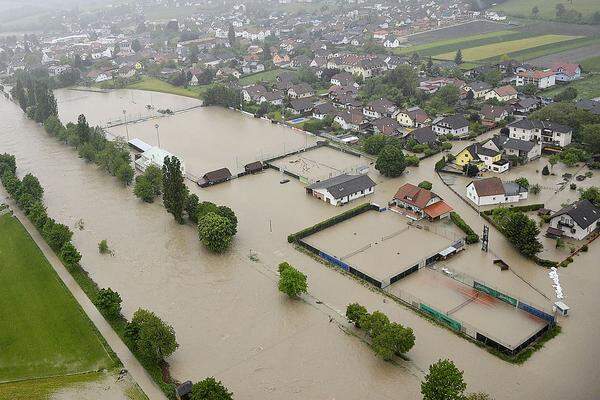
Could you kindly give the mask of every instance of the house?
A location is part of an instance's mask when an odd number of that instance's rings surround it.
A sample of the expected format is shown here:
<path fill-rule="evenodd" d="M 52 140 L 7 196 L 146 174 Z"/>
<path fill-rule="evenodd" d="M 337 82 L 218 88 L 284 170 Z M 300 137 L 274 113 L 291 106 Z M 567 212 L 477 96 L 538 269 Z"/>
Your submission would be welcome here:
<path fill-rule="evenodd" d="M 397 120 L 402 126 L 409 127 L 421 127 L 426 125 L 431 120 L 427 114 L 421 109 L 417 106 L 402 110 L 399 111 L 396 116 Z"/>
<path fill-rule="evenodd" d="M 517 202 L 523 199 L 527 199 L 528 193 L 527 189 L 513 182 L 502 182 L 500 178 L 496 177 L 492 177 L 473 181 L 466 186 L 468 200 L 470 200 L 478 206 L 509 203 Z"/>
<path fill-rule="evenodd" d="M 259 98 L 258 103 L 261 104 L 266 102 L 267 103 L 278 106 L 282 105 L 285 97 L 283 93 L 279 91 L 272 91 L 274 92 L 269 92 L 262 94 Z"/>
<path fill-rule="evenodd" d="M 299 98 L 290 100 L 290 105 L 287 109 L 292 113 L 296 115 L 301 115 L 305 114 L 309 112 L 314 108 L 314 104 L 312 99 L 302 98 Z"/>
<path fill-rule="evenodd" d="M 411 138 L 415 140 L 419 144 L 427 144 L 430 148 L 438 143 L 438 137 L 436 133 L 432 129 L 429 125 L 425 127 L 418 128 L 410 132 Z"/>
<path fill-rule="evenodd" d="M 294 99 L 298 99 L 311 97 L 315 95 L 313 88 L 309 84 L 305 83 L 301 83 L 292 86 L 289 88 L 287 93 L 290 98 Z"/>
<path fill-rule="evenodd" d="M 557 212 L 551 215 L 549 222 L 550 226 L 547 233 L 553 236 L 565 236 L 579 240 L 583 240 L 598 229 L 600 217 L 600 209 L 596 207 L 588 200 L 581 200 L 568 205 Z"/>
<path fill-rule="evenodd" d="M 389 136 L 399 136 L 403 134 L 400 124 L 395 119 L 388 117 L 383 117 L 378 119 L 377 119 L 372 122 L 373 128 L 374 133 L 379 134 L 383 134 Z"/>
<path fill-rule="evenodd" d="M 506 85 L 489 90 L 484 96 L 485 100 L 495 99 L 501 102 L 506 102 L 517 98 L 518 93 L 516 89 L 510 85 Z"/>
<path fill-rule="evenodd" d="M 511 103 L 511 107 L 512 106 L 514 110 L 514 114 L 519 115 L 517 116 L 522 116 L 526 115 L 532 111 L 536 110 L 539 106 L 539 102 L 536 98 L 532 97 L 523 97 Z"/>
<path fill-rule="evenodd" d="M 562 82 L 568 82 L 582 78 L 581 77 L 581 66 L 578 64 L 569 63 L 565 62 L 554 62 L 551 66 L 551 70 L 555 75 L 555 80 Z"/>
<path fill-rule="evenodd" d="M 138 158 L 134 162 L 136 168 L 141 171 L 145 171 L 148 166 L 153 165 L 157 167 L 162 170 L 163 165 L 166 157 L 173 157 L 173 155 L 165 150 L 158 147 L 152 146 L 147 150 L 140 154 Z M 180 161 L 180 168 L 182 173 L 185 174 L 185 166 L 183 162 L 181 157 L 177 157 Z"/>
<path fill-rule="evenodd" d="M 383 43 L 383 46 L 386 48 L 396 48 L 400 46 L 400 41 L 396 36 L 392 35 L 388 35 L 385 39 Z"/>
<path fill-rule="evenodd" d="M 204 188 L 212 185 L 228 181 L 228 180 L 232 179 L 232 175 L 228 168 L 222 168 L 217 170 L 211 171 L 203 175 L 201 179 L 197 183 L 200 187 Z"/>
<path fill-rule="evenodd" d="M 570 127 L 552 122 L 547 120 L 542 121 L 525 118 L 521 120 L 513 122 L 508 125 L 509 133 L 509 137 L 529 141 L 537 141 L 541 142 L 542 146 L 555 146 L 563 148 L 571 143 L 572 135 L 572 130 Z"/>
<path fill-rule="evenodd" d="M 346 72 L 342 72 L 336 74 L 331 77 L 330 82 L 332 85 L 341 86 L 354 86 L 358 87 L 358 84 L 355 83 L 354 78 L 350 73 Z"/>
<path fill-rule="evenodd" d="M 242 95 L 244 101 L 249 102 L 253 101 L 255 102 L 259 102 L 261 97 L 267 93 L 267 91 L 265 87 L 261 85 L 255 84 L 256 85 L 251 85 L 242 89 Z"/>
<path fill-rule="evenodd" d="M 550 70 L 525 70 L 516 74 L 516 86 L 522 86 L 530 84 L 534 84 L 538 89 L 544 89 L 555 85 L 555 79 L 556 77 L 554 72 Z"/>
<path fill-rule="evenodd" d="M 434 122 L 432 126 L 433 131 L 439 135 L 444 134 L 450 134 L 456 137 L 464 137 L 468 135 L 469 131 L 469 122 L 461 115 L 454 115 L 442 118 Z"/>
<path fill-rule="evenodd" d="M 363 109 L 363 113 L 366 117 L 374 119 L 385 117 L 391 117 L 397 109 L 394 103 L 386 99 L 382 99 L 374 100 L 370 101 Z"/>
<path fill-rule="evenodd" d="M 495 135 L 495 136 L 482 144 L 483 147 L 502 152 L 507 156 L 515 156 L 522 164 L 533 160 L 541 156 L 541 145 L 537 142 L 511 138 L 504 135 Z"/>
<path fill-rule="evenodd" d="M 467 92 L 471 91 L 473 94 L 473 98 L 475 99 L 482 98 L 492 89 L 491 85 L 485 82 L 480 81 L 476 81 L 465 85 L 463 89 Z"/>
<path fill-rule="evenodd" d="M 351 201 L 373 193 L 374 192 L 375 182 L 367 175 L 353 175 L 343 174 L 338 176 L 315 183 L 306 187 L 306 192 L 311 195 L 335 206 L 343 205 Z"/>
<path fill-rule="evenodd" d="M 494 172 L 501 173 L 509 169 L 510 164 L 507 160 L 502 160 L 501 155 L 503 154 L 499 150 L 485 146 L 479 143 L 474 143 L 461 150 L 456 156 L 454 162 L 457 166 L 462 167 L 469 164 L 476 165 L 481 170 L 490 170 Z"/>
<path fill-rule="evenodd" d="M 366 124 L 363 113 L 359 110 L 353 109 L 343 112 L 338 112 L 334 119 L 334 121 L 340 125 L 342 129 L 349 130 L 353 130 L 358 131 L 364 128 Z"/>
<path fill-rule="evenodd" d="M 505 106 L 497 106 L 488 104 L 484 104 L 481 109 L 480 114 L 482 118 L 482 122 L 485 124 L 486 122 L 494 126 L 496 122 L 500 122 L 510 115 L 511 109 Z"/>
<path fill-rule="evenodd" d="M 329 115 L 333 116 L 337 110 L 331 103 L 323 103 L 316 105 L 313 109 L 313 117 L 317 119 L 323 120 L 325 118 Z"/>
<path fill-rule="evenodd" d="M 396 207 L 391 209 L 398 212 L 403 209 L 411 212 L 406 214 L 410 218 L 418 220 L 426 217 L 431 220 L 438 220 L 448 217 L 453 209 L 440 197 L 432 191 L 418 187 L 410 183 L 406 183 L 399 188 L 394 197 L 391 203 Z"/>
<path fill-rule="evenodd" d="M 588 111 L 596 115 L 600 115 L 600 101 L 591 100 L 587 99 L 580 99 L 575 103 L 575 107 L 579 109 Z"/>

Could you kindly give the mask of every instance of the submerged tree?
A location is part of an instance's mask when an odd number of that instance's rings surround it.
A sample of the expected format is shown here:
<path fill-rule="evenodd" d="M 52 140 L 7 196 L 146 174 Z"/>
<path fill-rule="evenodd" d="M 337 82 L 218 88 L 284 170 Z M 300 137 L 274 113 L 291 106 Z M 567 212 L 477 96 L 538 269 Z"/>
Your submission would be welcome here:
<path fill-rule="evenodd" d="M 163 202 L 168 212 L 172 214 L 178 223 L 184 224 L 183 213 L 187 196 L 187 187 L 185 186 L 184 179 L 181 169 L 181 164 L 178 158 L 174 156 L 169 157 L 165 157 L 163 168 Z"/>

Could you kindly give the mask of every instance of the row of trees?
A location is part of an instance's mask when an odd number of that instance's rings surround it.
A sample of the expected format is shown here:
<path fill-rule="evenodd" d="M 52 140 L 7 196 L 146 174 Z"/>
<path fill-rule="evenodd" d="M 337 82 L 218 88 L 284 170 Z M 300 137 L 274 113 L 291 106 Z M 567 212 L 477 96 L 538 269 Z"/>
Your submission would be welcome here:
<path fill-rule="evenodd" d="M 37 122 L 44 122 L 48 117 L 57 115 L 58 113 L 56 100 L 52 91 L 47 82 L 43 80 L 37 79 L 28 74 L 26 75 L 19 75 L 14 86 L 11 91 L 12 96 L 18 103 L 21 108 L 29 117 Z"/>
<path fill-rule="evenodd" d="M 538 226 L 534 220 L 530 219 L 527 215 L 520 211 L 516 211 L 509 208 L 501 207 L 493 210 L 492 214 L 492 218 L 498 228 L 505 236 L 512 245 L 523 255 L 530 258 L 534 258 L 537 254 L 543 250 L 543 245 L 537 238 L 540 232 Z"/>
<path fill-rule="evenodd" d="M 390 360 L 395 355 L 400 355 L 409 351 L 414 345 L 415 341 L 415 337 L 411 328 L 405 327 L 397 323 L 392 323 L 386 315 L 378 310 L 369 315 L 365 307 L 357 303 L 347 305 L 346 316 L 356 327 L 364 330 L 372 338 L 372 345 L 374 352 L 385 360 Z"/>

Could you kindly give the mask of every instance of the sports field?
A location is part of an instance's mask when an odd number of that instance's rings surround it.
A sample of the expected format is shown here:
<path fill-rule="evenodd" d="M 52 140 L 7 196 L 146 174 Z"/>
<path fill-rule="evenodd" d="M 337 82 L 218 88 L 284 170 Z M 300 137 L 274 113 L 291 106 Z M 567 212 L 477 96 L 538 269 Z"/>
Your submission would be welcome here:
<path fill-rule="evenodd" d="M 544 35 L 484 45 L 461 49 L 464 61 L 477 61 L 486 59 L 537 47 L 578 39 L 580 37 L 565 35 L 556 35 L 551 34 Z M 451 60 L 455 58 L 456 52 L 447 52 L 435 56 L 436 59 Z"/>
<path fill-rule="evenodd" d="M 537 7 L 539 11 L 538 18 L 547 19 L 556 19 L 556 4 L 562 4 L 567 11 L 572 10 L 579 12 L 585 17 L 590 15 L 600 10 L 598 0 L 571 0 L 567 1 L 559 0 L 508 0 L 494 7 L 495 11 L 501 11 L 508 15 L 529 18 L 533 17 L 532 12 L 533 7 Z"/>
<path fill-rule="evenodd" d="M 64 286 L 49 263 L 19 221 L 8 214 L 0 216 L 0 279 L 2 286 L 0 294 L 0 382 L 38 378 L 81 373 L 114 367 L 117 363 L 109 354 L 101 337 L 73 297 Z M 2 388 L 0 384 L 0 398 L 3 398 Z"/>

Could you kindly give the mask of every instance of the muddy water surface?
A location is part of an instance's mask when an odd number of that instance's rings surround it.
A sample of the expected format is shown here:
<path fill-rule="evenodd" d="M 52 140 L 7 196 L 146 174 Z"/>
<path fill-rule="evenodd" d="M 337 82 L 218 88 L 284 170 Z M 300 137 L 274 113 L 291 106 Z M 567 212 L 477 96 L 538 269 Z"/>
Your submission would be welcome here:
<path fill-rule="evenodd" d="M 85 228 L 75 232 L 74 240 L 83 255 L 82 263 L 101 287 L 112 287 L 122 295 L 124 314 L 129 317 L 140 306 L 153 310 L 175 327 L 180 347 L 170 360 L 173 374 L 181 380 L 216 375 L 242 399 L 364 399 L 419 398 L 419 382 L 430 363 L 444 357 L 452 358 L 464 372 L 472 390 L 484 390 L 499 398 L 593 399 L 600 389 L 600 374 L 595 366 L 599 352 L 592 333 L 600 327 L 595 298 L 600 279 L 592 254 L 600 252 L 597 242 L 567 270 L 561 270 L 561 282 L 575 313 L 563 322 L 564 332 L 521 367 L 510 365 L 459 337 L 436 326 L 356 282 L 294 250 L 285 240 L 287 234 L 341 211 L 308 196 L 297 181 L 279 185 L 280 174 L 269 171 L 204 190 L 190 186 L 203 199 L 234 207 L 241 223 L 232 250 L 223 256 L 210 255 L 199 245 L 193 227 L 176 225 L 159 204 L 143 204 L 113 179 L 77 158 L 75 153 L 47 136 L 37 125 L 27 120 L 15 105 L 2 99 L 0 105 L 0 151 L 17 155 L 21 173 L 34 172 L 46 189 L 45 197 L 50 214 L 73 227 L 82 218 Z M 364 343 L 342 332 L 336 323 L 329 323 L 329 316 L 338 317 L 349 302 L 360 301 L 371 310 L 378 309 L 414 329 L 418 344 L 408 354 L 412 361 L 398 366 L 378 360 Z M 166 136 L 184 135 L 194 149 L 193 132 L 215 128 L 226 137 L 238 135 L 241 128 L 253 137 L 284 134 L 279 128 L 224 110 L 214 110 L 214 126 L 209 108 L 181 114 L 190 115 L 171 126 L 159 120 Z M 432 174 L 436 157 L 430 158 L 401 178 L 389 180 L 374 175 L 378 185 L 372 200 L 387 202 L 402 182 L 434 181 L 434 190 L 448 201 L 479 232 L 483 223 L 478 216 Z M 285 258 L 308 274 L 311 294 L 325 303 L 289 301 L 277 292 L 275 265 Z M 521 259 L 499 235 L 493 235 L 491 246 L 521 274 L 549 297 L 553 292 L 545 271 Z M 61 115 L 91 114 L 90 121 L 102 121 L 102 109 L 117 114 L 131 99 L 125 95 L 109 104 L 88 93 L 88 98 L 60 103 Z M 497 278 L 526 292 L 524 281 L 514 276 L 507 278 L 488 265 L 472 266 L 467 266 L 490 282 Z M 98 255 L 97 243 L 105 238 L 115 253 L 114 257 Z M 182 98 L 156 94 L 152 101 L 176 104 Z M 251 253 L 259 256 L 256 262 L 249 259 Z M 165 144 L 166 150 L 178 151 Z"/>

